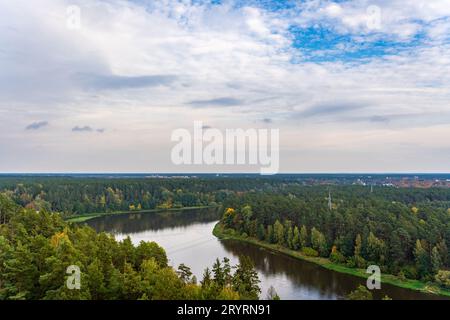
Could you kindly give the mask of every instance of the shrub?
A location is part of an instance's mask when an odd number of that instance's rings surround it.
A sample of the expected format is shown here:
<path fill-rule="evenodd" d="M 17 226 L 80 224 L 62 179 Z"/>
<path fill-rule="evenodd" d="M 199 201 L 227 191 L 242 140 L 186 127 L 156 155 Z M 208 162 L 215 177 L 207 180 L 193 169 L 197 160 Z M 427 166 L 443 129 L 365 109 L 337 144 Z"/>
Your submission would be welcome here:
<path fill-rule="evenodd" d="M 312 248 L 308 247 L 304 247 L 303 249 L 302 247 L 302 253 L 307 256 L 312 257 L 318 257 L 319 255 L 318 251 Z"/>
<path fill-rule="evenodd" d="M 373 296 L 371 292 L 365 287 L 361 285 L 356 289 L 349 294 L 347 295 L 347 299 L 350 300 L 373 300 Z"/>
<path fill-rule="evenodd" d="M 438 284 L 440 286 L 444 288 L 450 289 L 450 271 L 444 270 L 439 270 L 437 274 L 435 276 L 435 280 Z"/>
<path fill-rule="evenodd" d="M 337 251 L 333 251 L 330 255 L 330 260 L 335 263 L 339 263 L 341 264 L 346 262 L 346 258 L 343 254 L 336 250 Z"/>
<path fill-rule="evenodd" d="M 411 279 L 418 279 L 418 274 L 417 270 L 415 266 L 409 265 L 411 266 L 406 266 L 401 269 L 401 271 L 404 275 L 406 278 Z"/>

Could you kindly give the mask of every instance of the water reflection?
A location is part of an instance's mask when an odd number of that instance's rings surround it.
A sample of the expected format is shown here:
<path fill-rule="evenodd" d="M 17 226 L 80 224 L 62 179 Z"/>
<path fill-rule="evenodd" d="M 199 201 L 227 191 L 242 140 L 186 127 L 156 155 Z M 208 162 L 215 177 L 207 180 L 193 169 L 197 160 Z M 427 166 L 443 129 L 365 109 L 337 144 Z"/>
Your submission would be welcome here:
<path fill-rule="evenodd" d="M 220 215 L 217 209 L 213 208 L 206 209 L 196 210 L 174 211 L 147 213 L 136 213 L 106 216 L 90 220 L 86 223 L 97 230 L 106 231 L 116 234 L 133 234 L 145 231 L 152 230 L 154 231 L 171 228 L 188 226 L 197 223 L 202 223 L 216 221 L 219 219 Z"/>
<path fill-rule="evenodd" d="M 216 258 L 228 257 L 233 265 L 237 264 L 239 255 L 249 255 L 254 262 L 260 278 L 262 291 L 261 297 L 264 298 L 270 286 L 274 287 L 282 299 L 341 299 L 360 284 L 364 284 L 366 280 L 324 269 L 314 264 L 299 260 L 248 244 L 230 240 L 220 241 L 212 235 L 212 230 L 218 219 L 218 212 L 214 209 L 204 209 L 179 212 L 150 213 L 144 214 L 140 213 L 100 217 L 87 223 L 98 231 L 106 231 L 115 234 L 118 239 L 130 236 L 134 244 L 143 241 L 155 241 L 165 248 L 172 266 L 176 267 L 183 262 L 190 267 L 199 280 L 205 268 L 211 266 Z M 438 297 L 383 284 L 382 290 L 374 291 L 374 296 L 380 298 L 387 295 L 394 299 L 434 299 Z"/>

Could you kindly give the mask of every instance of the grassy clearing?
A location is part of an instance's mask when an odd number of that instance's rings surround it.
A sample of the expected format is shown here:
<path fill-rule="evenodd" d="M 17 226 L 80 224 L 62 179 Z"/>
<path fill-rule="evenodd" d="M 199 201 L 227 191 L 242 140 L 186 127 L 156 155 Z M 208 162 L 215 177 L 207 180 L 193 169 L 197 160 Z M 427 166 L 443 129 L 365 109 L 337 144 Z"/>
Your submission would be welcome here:
<path fill-rule="evenodd" d="M 309 257 L 304 255 L 298 251 L 296 251 L 274 244 L 270 244 L 251 237 L 243 237 L 227 230 L 219 222 L 214 228 L 213 233 L 217 238 L 226 240 L 229 239 L 241 241 L 252 244 L 299 259 L 313 263 L 333 271 L 347 274 L 367 279 L 370 274 L 367 274 L 365 269 L 350 268 L 342 265 L 331 262 L 328 258 L 316 257 Z M 387 274 L 382 274 L 382 283 L 385 283 L 407 289 L 445 296 L 450 296 L 450 291 L 430 285 L 424 282 L 417 280 L 402 280 L 393 275 Z"/>
<path fill-rule="evenodd" d="M 103 216 L 117 215 L 135 213 L 142 213 L 142 214 L 162 212 L 173 211 L 183 211 L 199 209 L 214 208 L 217 206 L 196 206 L 192 207 L 177 208 L 163 209 L 142 210 L 136 211 L 120 211 L 114 212 L 98 213 L 94 213 L 78 215 L 71 216 L 64 219 L 68 222 L 78 223 L 88 221 L 88 220 Z"/>

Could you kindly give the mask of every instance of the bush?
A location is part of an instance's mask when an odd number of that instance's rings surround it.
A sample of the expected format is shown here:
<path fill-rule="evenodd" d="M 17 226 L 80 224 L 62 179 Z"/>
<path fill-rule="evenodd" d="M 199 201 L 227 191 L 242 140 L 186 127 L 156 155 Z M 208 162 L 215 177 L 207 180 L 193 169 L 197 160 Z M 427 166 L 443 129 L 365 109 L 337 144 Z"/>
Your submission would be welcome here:
<path fill-rule="evenodd" d="M 354 256 L 347 259 L 346 267 L 355 268 L 365 269 L 367 266 L 365 259 L 360 256 Z"/>
<path fill-rule="evenodd" d="M 304 247 L 301 252 L 305 255 L 311 257 L 318 257 L 319 255 L 318 251 L 312 248 L 308 247 Z"/>
<path fill-rule="evenodd" d="M 402 272 L 406 278 L 411 279 L 418 279 L 418 274 L 417 270 L 415 266 L 409 265 L 411 266 L 406 266 L 402 268 L 400 272 Z"/>
<path fill-rule="evenodd" d="M 439 286 L 443 287 L 444 288 L 450 289 L 450 271 L 444 270 L 439 270 L 437 274 L 435 276 L 435 280 Z"/>
<path fill-rule="evenodd" d="M 356 289 L 349 294 L 347 295 L 347 299 L 350 300 L 373 300 L 373 296 L 371 292 L 365 287 L 361 285 Z"/>
<path fill-rule="evenodd" d="M 336 250 L 330 254 L 330 259 L 332 262 L 341 264 L 346 262 L 346 258 L 343 254 Z"/>

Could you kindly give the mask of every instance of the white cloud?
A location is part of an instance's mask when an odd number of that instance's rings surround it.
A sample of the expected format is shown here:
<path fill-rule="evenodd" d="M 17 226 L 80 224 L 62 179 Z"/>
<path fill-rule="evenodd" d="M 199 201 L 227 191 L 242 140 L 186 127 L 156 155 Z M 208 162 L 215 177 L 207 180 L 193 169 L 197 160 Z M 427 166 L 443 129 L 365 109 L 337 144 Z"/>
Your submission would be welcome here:
<path fill-rule="evenodd" d="M 327 1 L 308 1 L 289 11 L 274 12 L 250 6 L 236 7 L 230 3 L 214 6 L 171 0 L 146 2 L 146 6 L 138 2 L 87 0 L 70 1 L 38 0 L 32 8 L 26 0 L 0 2 L 0 117 L 5 120 L 0 130 L 1 140 L 0 171 L 125 171 L 178 170 L 168 164 L 170 153 L 170 130 L 181 126 L 189 128 L 194 120 L 202 120 L 221 128 L 255 126 L 255 120 L 270 118 L 273 125 L 281 126 L 281 145 L 286 155 L 281 167 L 288 171 L 314 170 L 315 161 L 327 150 L 350 166 L 361 159 L 353 160 L 352 155 L 373 146 L 381 155 L 398 154 L 384 169 L 396 168 L 413 151 L 394 148 L 405 143 L 417 145 L 417 170 L 425 166 L 420 155 L 424 149 L 423 139 L 450 133 L 443 125 L 449 122 L 450 47 L 447 42 L 450 8 L 449 1 L 356 1 L 337 4 Z M 406 42 L 423 30 L 429 37 L 425 43 L 386 57 L 372 57 L 363 63 L 338 59 L 320 63 L 302 61 L 304 50 L 293 48 L 289 25 L 313 26 L 319 23 L 333 27 L 336 32 L 351 35 L 358 43 L 340 44 L 337 50 L 349 52 L 357 50 L 361 44 L 385 37 Z M 367 29 L 367 7 L 371 4 L 379 5 L 382 15 L 382 28 L 376 32 Z M 73 4 L 81 7 L 81 29 L 72 31 L 66 27 L 66 7 Z M 73 135 L 70 128 L 85 124 L 107 129 L 100 135 Z M 23 127 L 44 118 L 53 126 L 25 135 Z M 16 161 L 38 146 L 47 151 L 34 163 Z M 319 110 L 320 106 L 331 112 L 305 117 L 305 110 Z M 208 108 L 195 108 L 193 102 L 211 102 Z M 72 158 L 71 162 L 57 161 L 56 154 Z M 305 150 L 309 150 L 308 161 L 299 161 Z M 331 165 L 327 171 L 340 170 L 344 167 Z M 430 126 L 440 127 L 439 131 L 427 131 Z M 341 111 L 352 105 L 364 107 Z M 140 153 L 138 158 L 122 156 Z M 92 162 L 82 160 L 88 154 Z M 291 62 L 300 56 L 298 64 Z M 439 163 L 433 163 L 434 168 L 439 169 Z M 438 144 L 448 147 L 441 139 Z"/>

